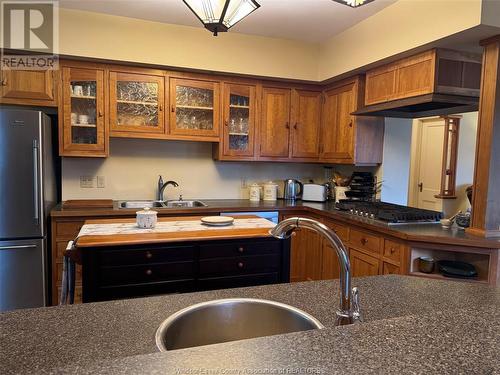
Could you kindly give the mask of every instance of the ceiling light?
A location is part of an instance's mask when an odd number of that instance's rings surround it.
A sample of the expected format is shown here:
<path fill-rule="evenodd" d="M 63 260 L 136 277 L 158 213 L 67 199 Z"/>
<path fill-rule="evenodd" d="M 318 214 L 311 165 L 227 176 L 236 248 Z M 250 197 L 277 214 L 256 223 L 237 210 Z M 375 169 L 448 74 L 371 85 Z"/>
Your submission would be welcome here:
<path fill-rule="evenodd" d="M 254 11 L 261 6 L 254 0 L 183 0 L 184 2 L 203 24 L 209 30 L 217 36 L 218 32 L 226 32 L 230 28 Z"/>
<path fill-rule="evenodd" d="M 375 0 L 332 0 L 342 4 L 347 5 L 354 8 L 364 5 L 373 1 Z"/>

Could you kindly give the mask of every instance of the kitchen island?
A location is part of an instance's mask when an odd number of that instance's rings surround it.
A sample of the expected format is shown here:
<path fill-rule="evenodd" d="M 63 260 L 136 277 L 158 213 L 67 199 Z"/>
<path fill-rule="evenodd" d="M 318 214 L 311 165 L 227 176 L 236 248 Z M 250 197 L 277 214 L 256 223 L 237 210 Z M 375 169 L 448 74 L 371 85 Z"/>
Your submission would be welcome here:
<path fill-rule="evenodd" d="M 364 323 L 348 326 L 334 327 L 339 285 L 337 280 L 272 285 L 86 304 L 16 311 L 0 315 L 0 373 L 83 373 L 138 373 L 185 374 L 234 369 L 241 371 L 233 373 L 258 373 L 267 369 L 279 373 L 285 369 L 292 373 L 451 373 L 495 373 L 500 371 L 500 358 L 497 351 L 500 346 L 500 289 L 480 284 L 468 284 L 403 276 L 390 275 L 353 279 L 353 285 L 359 287 Z M 287 334 L 159 353 L 155 346 L 154 334 L 161 322 L 178 310 L 199 302 L 232 297 L 262 298 L 285 303 L 301 309 L 317 318 L 326 329 Z"/>

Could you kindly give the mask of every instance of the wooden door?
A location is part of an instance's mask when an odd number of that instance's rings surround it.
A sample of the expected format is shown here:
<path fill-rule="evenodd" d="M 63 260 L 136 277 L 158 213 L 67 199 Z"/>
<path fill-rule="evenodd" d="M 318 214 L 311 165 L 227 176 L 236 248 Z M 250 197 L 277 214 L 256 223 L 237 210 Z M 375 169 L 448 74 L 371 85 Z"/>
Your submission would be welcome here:
<path fill-rule="evenodd" d="M 323 106 L 322 128 L 321 137 L 321 148 L 320 159 L 325 161 L 344 162 L 349 163 L 354 162 L 354 118 L 349 114 L 355 110 L 354 83 L 330 90 L 325 93 L 325 98 Z"/>
<path fill-rule="evenodd" d="M 63 67 L 63 106 L 60 114 L 62 130 L 62 141 L 60 145 L 60 155 L 65 156 L 103 157 L 107 156 L 107 131 L 105 118 L 104 79 L 104 70 L 69 67 Z"/>
<path fill-rule="evenodd" d="M 350 247 L 349 252 L 349 257 L 351 265 L 353 277 L 372 276 L 379 274 L 379 269 L 380 261 L 376 258 L 365 254 Z"/>
<path fill-rule="evenodd" d="M 8 99 L 19 101 L 19 104 L 26 104 L 26 101 L 36 101 L 51 102 L 55 103 L 56 99 L 54 84 L 54 71 L 50 70 L 14 70 L 4 69 L 2 72 L 2 86 L 1 93 L 2 99 Z"/>
<path fill-rule="evenodd" d="M 321 279 L 334 279 L 339 278 L 340 274 L 339 267 L 339 262 L 337 254 L 335 249 L 331 247 L 327 241 L 323 241 L 322 246 L 322 270 Z M 335 223 L 329 220 L 324 220 L 324 224 L 326 225 L 336 233 L 344 244 L 347 245 L 349 238 L 349 228 Z"/>
<path fill-rule="evenodd" d="M 264 87 L 262 97 L 262 117 L 260 133 L 260 156 L 266 158 L 287 158 L 289 154 L 290 118 L 290 107 L 291 89 L 285 89 Z"/>
<path fill-rule="evenodd" d="M 401 270 L 399 266 L 387 262 L 383 262 L 382 270 L 382 274 L 384 275 L 393 274 L 401 274 Z"/>
<path fill-rule="evenodd" d="M 219 132 L 220 110 L 220 86 L 219 82 L 188 79 L 170 78 L 170 134 L 180 136 L 192 140 L 203 140 L 218 141 Z"/>
<path fill-rule="evenodd" d="M 243 85 L 226 83 L 223 90 L 224 94 L 224 107 L 223 111 L 224 115 L 223 141 L 223 153 L 225 157 L 238 159 L 241 157 L 254 157 L 255 127 L 256 99 L 256 87 L 251 85 Z"/>
<path fill-rule="evenodd" d="M 395 65 L 390 65 L 381 67 L 367 72 L 366 77 L 365 100 L 365 105 L 370 105 L 385 102 L 390 100 L 394 97 L 396 89 L 396 82 L 397 70 Z"/>
<path fill-rule="evenodd" d="M 294 90 L 292 97 L 292 158 L 317 158 L 319 155 L 319 140 L 321 120 L 321 105 L 322 97 L 320 92 L 301 90 Z"/>
<path fill-rule="evenodd" d="M 415 176 L 412 180 L 414 195 L 417 198 L 411 203 L 416 203 L 416 207 L 424 209 L 442 211 L 442 200 L 435 196 L 440 194 L 441 186 L 442 163 L 444 136 L 444 120 L 440 118 L 435 119 L 423 120 L 419 121 L 418 125 L 416 151 L 414 156 L 416 160 L 415 172 Z"/>
<path fill-rule="evenodd" d="M 109 75 L 110 109 L 110 124 L 111 136 L 120 137 L 131 137 L 138 138 L 150 135 L 161 135 L 165 133 L 164 100 L 164 76 L 111 71 Z"/>

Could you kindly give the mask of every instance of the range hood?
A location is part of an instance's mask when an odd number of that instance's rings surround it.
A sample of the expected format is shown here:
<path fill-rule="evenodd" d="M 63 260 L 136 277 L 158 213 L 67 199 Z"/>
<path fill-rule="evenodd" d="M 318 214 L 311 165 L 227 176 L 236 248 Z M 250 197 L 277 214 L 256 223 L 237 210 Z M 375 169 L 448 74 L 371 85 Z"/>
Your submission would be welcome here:
<path fill-rule="evenodd" d="M 454 95 L 433 93 L 423 95 L 395 100 L 366 106 L 352 113 L 352 115 L 363 116 L 373 116 L 403 118 L 418 118 L 434 116 L 447 115 L 469 112 L 478 111 L 479 105 L 479 97 Z"/>

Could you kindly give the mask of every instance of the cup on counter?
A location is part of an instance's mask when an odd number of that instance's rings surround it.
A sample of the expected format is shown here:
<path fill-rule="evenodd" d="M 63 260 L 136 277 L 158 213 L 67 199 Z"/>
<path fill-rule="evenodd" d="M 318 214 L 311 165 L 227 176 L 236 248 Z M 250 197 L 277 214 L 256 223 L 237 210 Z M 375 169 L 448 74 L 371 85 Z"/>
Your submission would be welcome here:
<path fill-rule="evenodd" d="M 141 211 L 136 212 L 136 219 L 137 225 L 139 228 L 146 229 L 151 229 L 155 227 L 157 223 L 157 212 L 152 210 L 151 211 L 149 207 L 146 207 Z"/>

